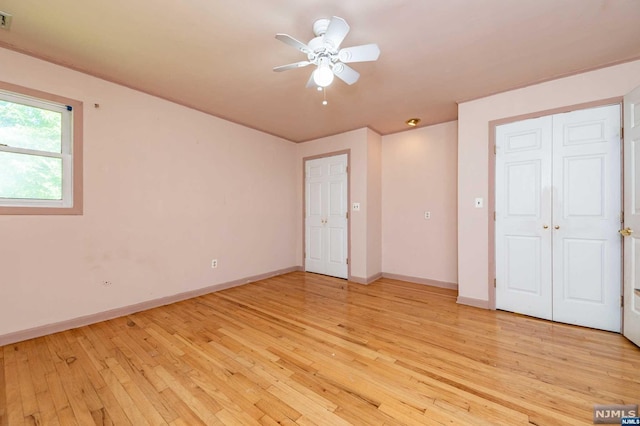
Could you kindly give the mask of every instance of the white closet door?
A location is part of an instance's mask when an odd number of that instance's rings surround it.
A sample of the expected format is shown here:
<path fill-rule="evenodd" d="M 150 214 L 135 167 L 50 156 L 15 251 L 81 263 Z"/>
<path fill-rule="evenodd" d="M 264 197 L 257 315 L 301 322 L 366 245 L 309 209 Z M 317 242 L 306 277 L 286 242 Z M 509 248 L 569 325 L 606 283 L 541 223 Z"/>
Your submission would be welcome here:
<path fill-rule="evenodd" d="M 625 210 L 624 226 L 627 231 L 624 241 L 624 335 L 640 347 L 640 86 L 626 96 L 624 101 L 625 123 L 624 147 L 625 157 L 624 179 L 625 195 Z"/>
<path fill-rule="evenodd" d="M 551 165 L 549 159 L 551 148 L 551 116 L 502 125 L 496 128 L 496 275 L 496 308 L 552 320 L 551 255 Z"/>
<path fill-rule="evenodd" d="M 613 105 L 517 122 L 496 127 L 496 308 L 556 321 L 619 332 L 621 323 L 620 299 L 622 255 L 619 234 L 621 207 L 620 106 Z"/>
<path fill-rule="evenodd" d="M 306 161 L 305 166 L 305 205 L 305 271 L 312 272 L 348 279 L 348 269 L 347 258 L 348 252 L 347 199 L 347 154 Z"/>
<path fill-rule="evenodd" d="M 619 104 L 555 115 L 553 119 L 553 184 L 554 188 L 553 211 L 553 320 L 557 321 L 619 332 L 621 327 L 621 308 L 620 304 L 622 255 L 619 231 L 621 224 L 621 175 L 620 110 Z"/>

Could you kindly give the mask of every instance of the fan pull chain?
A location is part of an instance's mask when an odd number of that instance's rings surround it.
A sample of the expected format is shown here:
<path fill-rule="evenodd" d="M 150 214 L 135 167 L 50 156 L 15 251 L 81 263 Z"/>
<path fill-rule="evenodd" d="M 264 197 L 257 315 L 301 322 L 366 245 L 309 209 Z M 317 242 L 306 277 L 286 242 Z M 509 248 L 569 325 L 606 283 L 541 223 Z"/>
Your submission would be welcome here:
<path fill-rule="evenodd" d="M 322 105 L 325 106 L 329 103 L 328 102 L 326 98 L 326 88 L 323 88 L 323 98 Z"/>

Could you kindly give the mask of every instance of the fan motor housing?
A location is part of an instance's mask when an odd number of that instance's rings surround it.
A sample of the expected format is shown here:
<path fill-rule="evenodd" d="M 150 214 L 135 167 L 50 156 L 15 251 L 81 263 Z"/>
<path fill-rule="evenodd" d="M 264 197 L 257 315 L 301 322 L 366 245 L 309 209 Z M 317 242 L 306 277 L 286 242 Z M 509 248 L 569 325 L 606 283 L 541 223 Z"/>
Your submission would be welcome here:
<path fill-rule="evenodd" d="M 313 25 L 313 31 L 315 35 L 319 37 L 325 34 L 329 25 L 330 21 L 329 19 L 323 18 L 315 21 Z"/>
<path fill-rule="evenodd" d="M 322 57 L 329 57 L 332 62 L 336 62 L 334 61 L 337 60 L 337 51 L 332 45 L 324 40 L 322 36 L 318 36 L 310 41 L 308 44 L 310 51 L 308 54 L 308 60 L 315 64 L 317 60 Z"/>

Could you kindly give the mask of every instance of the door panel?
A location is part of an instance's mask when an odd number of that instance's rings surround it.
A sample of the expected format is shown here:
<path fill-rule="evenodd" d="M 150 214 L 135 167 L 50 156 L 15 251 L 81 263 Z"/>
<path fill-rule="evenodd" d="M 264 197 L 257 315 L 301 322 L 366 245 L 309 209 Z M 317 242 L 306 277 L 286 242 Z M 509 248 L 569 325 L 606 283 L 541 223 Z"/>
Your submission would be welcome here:
<path fill-rule="evenodd" d="M 337 181 L 331 181 L 329 184 L 329 202 L 328 211 L 330 216 L 339 217 L 344 215 L 346 206 L 343 199 L 346 199 L 345 194 L 345 186 L 341 179 Z"/>
<path fill-rule="evenodd" d="M 553 182 L 557 192 L 553 199 L 553 319 L 556 321 L 619 332 L 621 323 L 620 299 L 621 267 L 621 246 L 619 234 L 621 206 L 620 108 L 618 104 L 554 115 L 553 120 Z"/>
<path fill-rule="evenodd" d="M 564 266 L 564 288 L 563 298 L 566 300 L 580 302 L 604 303 L 605 285 L 606 283 L 604 266 L 605 262 L 605 241 L 591 240 L 574 240 L 566 238 L 563 242 L 564 244 L 563 250 L 564 256 L 563 262 Z"/>
<path fill-rule="evenodd" d="M 544 161 L 550 149 L 551 131 L 551 117 L 545 117 L 496 127 L 496 308 L 548 319 L 552 319 L 551 290 L 551 255 L 550 206 L 551 168 L 548 161 Z"/>
<path fill-rule="evenodd" d="M 347 207 L 347 154 L 306 161 L 305 166 L 306 208 L 305 213 L 305 271 L 319 273 L 344 278 L 348 277 L 347 252 L 347 221 L 346 217 Z"/>
<path fill-rule="evenodd" d="M 309 255 L 309 259 L 316 261 L 322 261 L 322 243 L 321 245 L 322 237 L 322 228 L 318 226 L 311 226 L 309 232 L 310 236 L 309 240 L 310 240 L 309 248 L 310 246 Z"/>
<path fill-rule="evenodd" d="M 543 292 L 539 266 L 541 263 L 541 238 L 537 237 L 505 236 L 506 250 L 505 256 L 506 260 L 506 269 L 505 284 L 508 291 L 528 293 L 534 296 L 541 296 Z"/>
<path fill-rule="evenodd" d="M 624 227 L 633 230 L 632 234 L 624 237 L 624 306 L 623 313 L 624 319 L 623 332 L 625 336 L 640 347 L 640 86 L 624 97 L 624 122 L 625 130 L 624 141 L 625 163 L 624 171 L 625 205 Z"/>
<path fill-rule="evenodd" d="M 605 218 L 606 203 L 605 196 L 605 192 L 606 182 L 604 174 L 605 170 L 605 157 L 601 155 L 599 156 L 590 156 L 570 157 L 564 159 L 563 176 L 563 186 L 565 197 L 563 201 L 564 206 L 564 210 L 562 215 L 565 220 L 586 217 L 596 217 L 601 219 Z"/>
<path fill-rule="evenodd" d="M 307 201 L 307 213 L 309 217 L 314 217 L 319 218 L 321 214 L 322 196 L 322 184 L 319 182 L 309 182 L 307 185 L 308 200 Z"/>
<path fill-rule="evenodd" d="M 640 164 L 640 139 L 630 141 L 628 150 L 625 147 L 625 151 L 632 151 L 630 156 L 631 162 L 626 168 L 629 168 L 632 173 L 637 173 L 636 167 Z M 632 200 L 632 214 L 636 215 L 640 214 L 640 186 L 635 179 L 630 181 L 628 186 L 631 188 L 630 197 Z M 628 135 L 627 139 L 632 138 L 632 135 Z M 628 181 L 625 178 L 625 187 Z M 631 134 L 631 131 L 627 132 Z"/>
<path fill-rule="evenodd" d="M 510 163 L 506 165 L 507 184 L 505 188 L 506 194 L 506 208 L 507 216 L 513 218 L 518 217 L 522 218 L 527 217 L 534 219 L 540 217 L 541 171 L 541 160 L 534 160 L 532 161 Z"/>

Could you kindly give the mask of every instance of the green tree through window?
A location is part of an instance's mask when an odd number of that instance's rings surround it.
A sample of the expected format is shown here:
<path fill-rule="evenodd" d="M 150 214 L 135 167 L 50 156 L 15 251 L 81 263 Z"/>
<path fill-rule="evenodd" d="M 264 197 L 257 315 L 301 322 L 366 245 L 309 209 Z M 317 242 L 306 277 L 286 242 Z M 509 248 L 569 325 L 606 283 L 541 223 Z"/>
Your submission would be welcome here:
<path fill-rule="evenodd" d="M 17 199 L 62 200 L 63 161 L 61 157 L 63 148 L 62 139 L 62 116 L 61 112 L 30 106 L 4 100 L 0 100 L 0 143 L 4 149 L 0 152 L 0 198 Z"/>

